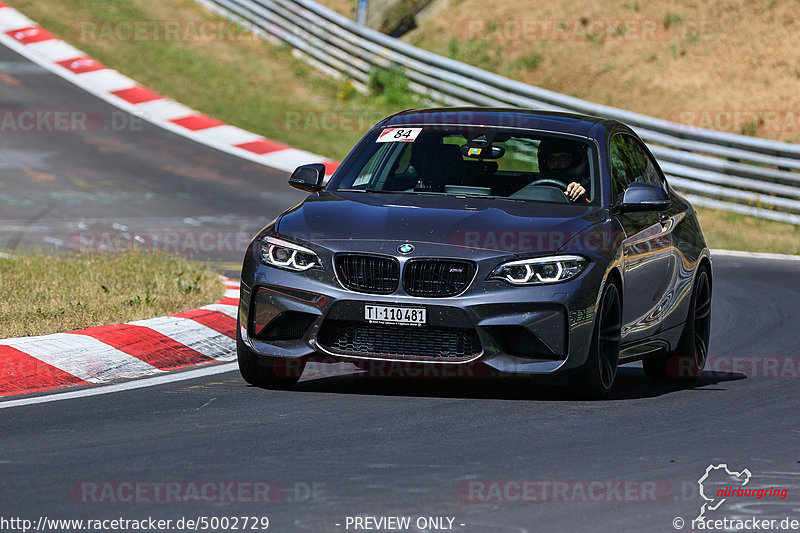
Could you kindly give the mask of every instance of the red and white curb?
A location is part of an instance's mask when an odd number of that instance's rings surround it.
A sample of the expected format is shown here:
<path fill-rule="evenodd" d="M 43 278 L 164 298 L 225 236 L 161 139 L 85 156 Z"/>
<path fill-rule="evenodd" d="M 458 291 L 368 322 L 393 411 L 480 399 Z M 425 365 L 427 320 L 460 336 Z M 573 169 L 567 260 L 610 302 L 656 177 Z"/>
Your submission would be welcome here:
<path fill-rule="evenodd" d="M 225 123 L 203 114 L 156 93 L 115 70 L 108 68 L 67 43 L 57 38 L 18 11 L 0 1 L 0 42 L 35 63 L 113 105 L 165 129 L 203 144 L 242 158 L 289 172 L 301 164 L 323 162 L 329 174 L 337 168 L 338 163 L 307 151 L 299 150 Z"/>
<path fill-rule="evenodd" d="M 217 303 L 172 315 L 114 325 L 92 327 L 71 332 L 32 337 L 0 339 L 0 397 L 50 390 L 68 386 L 100 384 L 119 379 L 133 378 L 215 362 L 228 362 L 236 359 L 235 342 L 239 289 L 238 283 L 225 277 L 226 290 L 223 299 Z"/>

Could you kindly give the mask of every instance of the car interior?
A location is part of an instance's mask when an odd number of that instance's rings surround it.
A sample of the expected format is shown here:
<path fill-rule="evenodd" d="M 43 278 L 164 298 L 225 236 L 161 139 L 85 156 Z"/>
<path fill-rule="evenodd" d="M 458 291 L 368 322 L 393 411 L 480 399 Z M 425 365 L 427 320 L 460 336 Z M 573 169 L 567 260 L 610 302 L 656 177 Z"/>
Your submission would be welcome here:
<path fill-rule="evenodd" d="M 551 138 L 514 136 L 505 132 L 478 133 L 424 132 L 412 142 L 385 143 L 379 146 L 366 163 L 350 186 L 340 182 L 340 188 L 362 188 L 374 191 L 401 193 L 436 193 L 452 195 L 499 197 L 508 199 L 562 203 L 571 203 L 564 192 L 570 182 L 579 182 L 587 191 L 581 201 L 585 203 L 592 202 L 597 195 L 590 164 L 591 150 L 587 145 L 576 141 Z M 568 168 L 549 168 L 545 156 L 552 153 L 574 154 L 574 164 Z"/>

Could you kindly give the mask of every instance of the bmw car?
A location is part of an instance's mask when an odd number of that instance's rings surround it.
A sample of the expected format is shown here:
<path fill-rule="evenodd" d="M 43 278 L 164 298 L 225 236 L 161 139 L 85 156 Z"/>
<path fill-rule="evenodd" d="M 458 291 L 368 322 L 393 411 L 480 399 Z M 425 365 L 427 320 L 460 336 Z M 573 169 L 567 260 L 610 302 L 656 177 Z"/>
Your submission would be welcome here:
<path fill-rule="evenodd" d="M 384 119 L 365 135 L 326 183 L 323 164 L 302 165 L 290 176 L 289 185 L 309 193 L 303 202 L 285 211 L 253 238 L 243 262 L 237 332 L 238 365 L 245 381 L 256 386 L 276 389 L 294 386 L 308 361 L 350 362 L 361 368 L 393 364 L 457 375 L 481 376 L 475 369 L 490 370 L 491 375 L 548 378 L 590 398 L 604 397 L 614 386 L 618 365 L 641 360 L 645 373 L 653 379 L 697 379 L 705 365 L 710 330 L 712 267 L 708 249 L 693 206 L 671 188 L 652 153 L 633 130 L 620 122 L 589 116 L 506 108 L 444 108 L 406 111 Z"/>

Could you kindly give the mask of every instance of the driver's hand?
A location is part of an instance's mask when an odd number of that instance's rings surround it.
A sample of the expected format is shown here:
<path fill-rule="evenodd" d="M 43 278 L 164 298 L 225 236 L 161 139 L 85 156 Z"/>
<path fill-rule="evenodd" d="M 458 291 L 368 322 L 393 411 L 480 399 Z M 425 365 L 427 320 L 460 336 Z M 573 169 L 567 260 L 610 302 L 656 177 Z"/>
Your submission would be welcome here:
<path fill-rule="evenodd" d="M 575 202 L 577 200 L 586 193 L 585 188 L 576 182 L 572 182 L 568 185 L 565 193 L 571 201 Z"/>

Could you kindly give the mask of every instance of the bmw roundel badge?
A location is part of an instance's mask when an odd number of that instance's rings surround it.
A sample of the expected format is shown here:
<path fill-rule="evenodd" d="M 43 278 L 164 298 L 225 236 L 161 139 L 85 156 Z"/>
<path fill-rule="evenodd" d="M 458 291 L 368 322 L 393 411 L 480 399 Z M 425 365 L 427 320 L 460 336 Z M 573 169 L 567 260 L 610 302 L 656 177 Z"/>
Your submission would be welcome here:
<path fill-rule="evenodd" d="M 402 254 L 409 254 L 414 251 L 414 246 L 408 243 L 405 243 L 398 247 L 398 252 Z"/>

